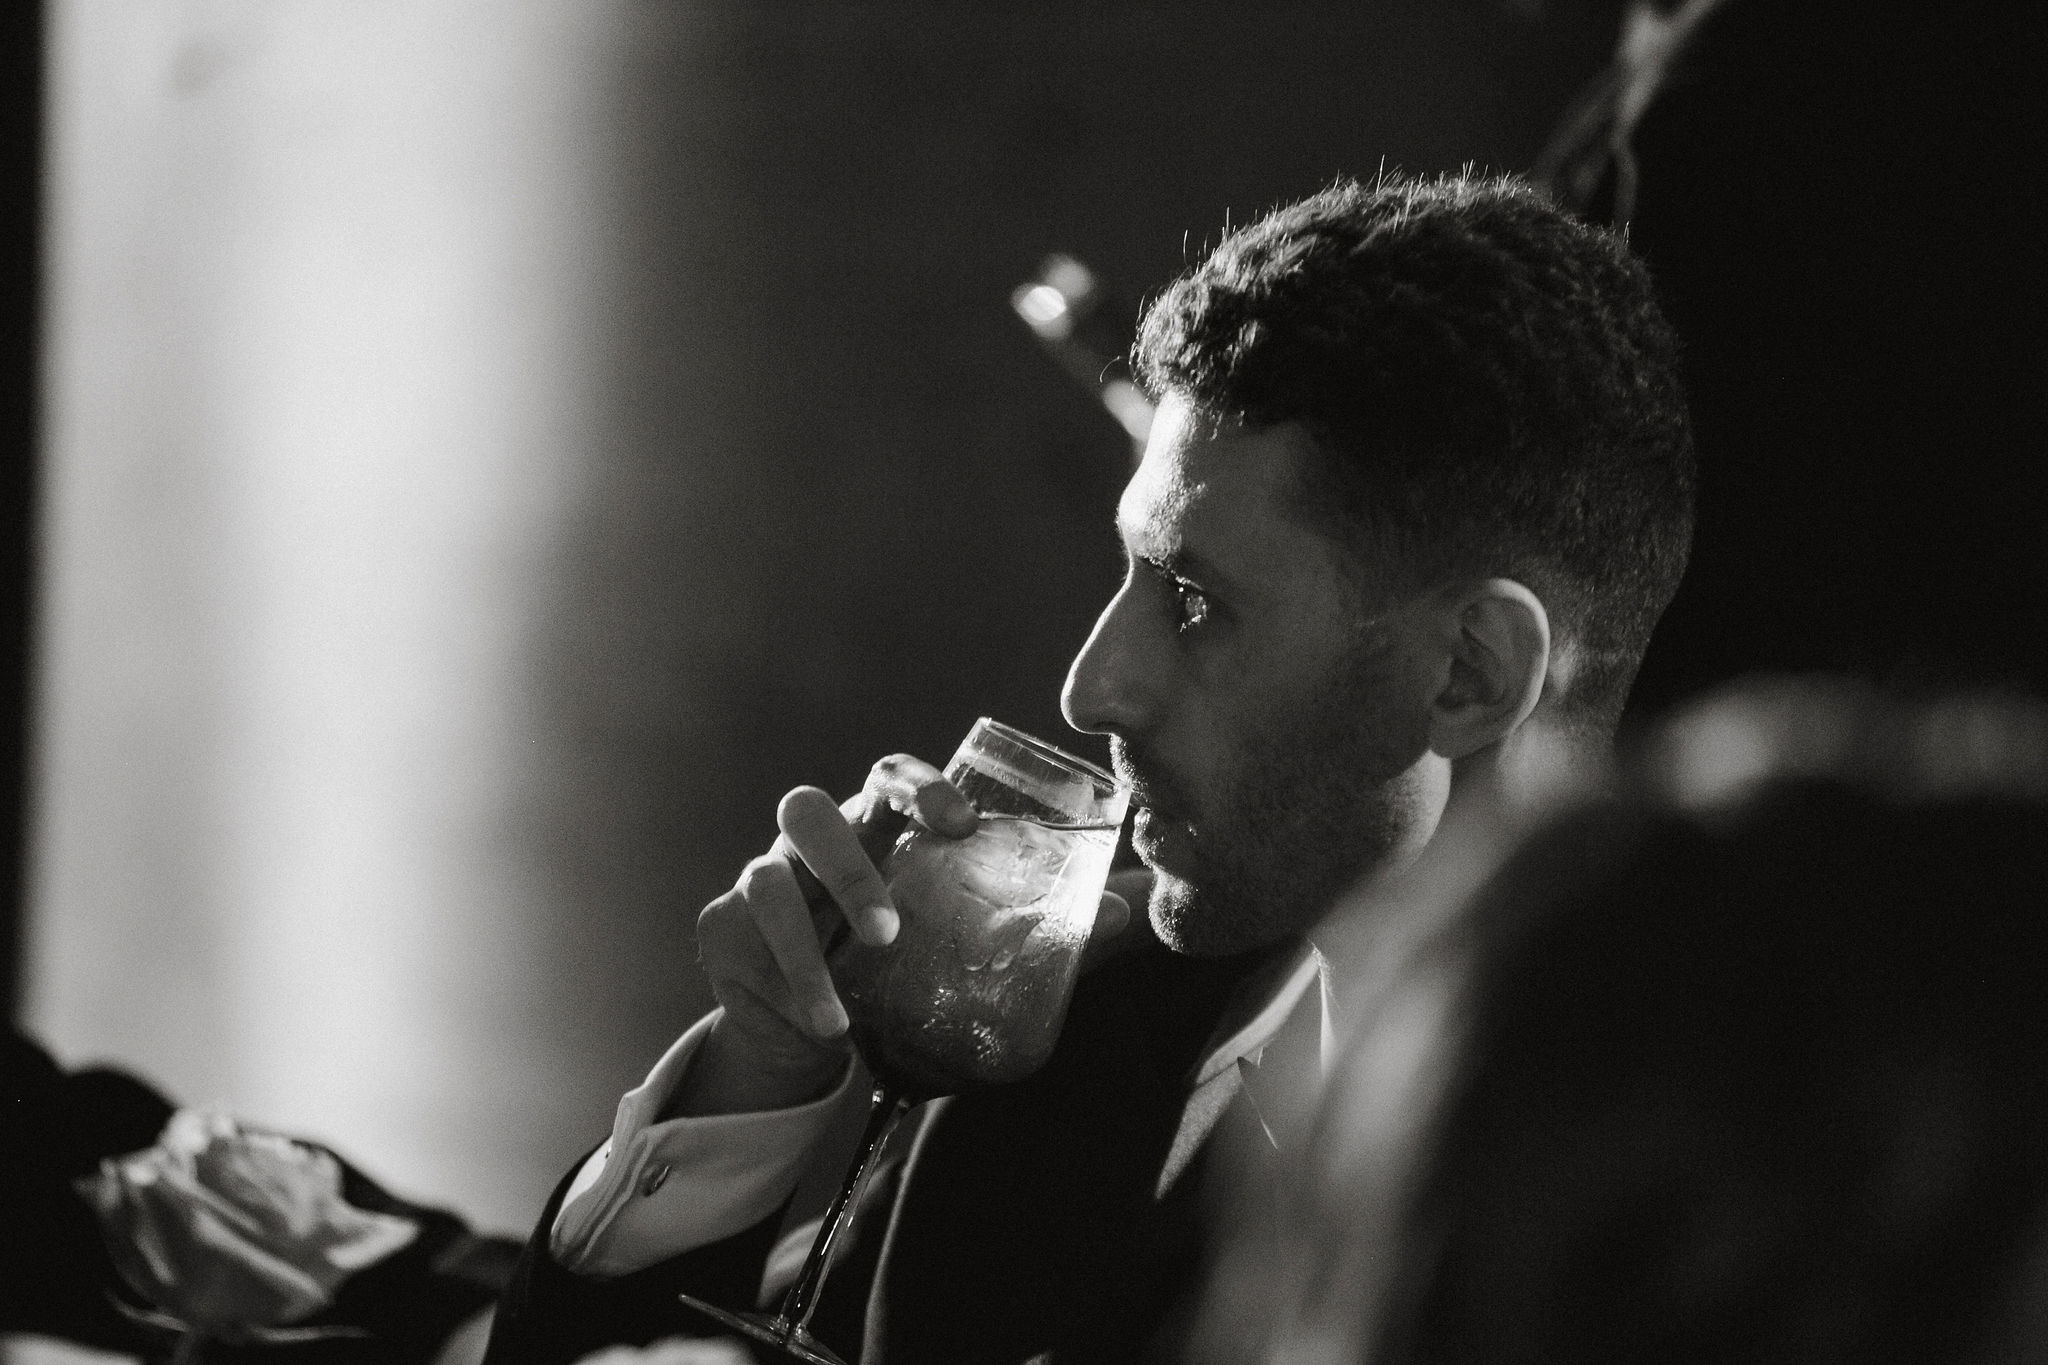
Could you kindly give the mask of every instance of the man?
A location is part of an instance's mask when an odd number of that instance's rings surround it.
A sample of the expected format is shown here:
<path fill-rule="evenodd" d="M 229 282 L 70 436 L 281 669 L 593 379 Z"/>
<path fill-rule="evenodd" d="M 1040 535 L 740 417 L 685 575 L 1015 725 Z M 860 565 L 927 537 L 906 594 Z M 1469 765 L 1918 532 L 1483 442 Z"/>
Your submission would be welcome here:
<path fill-rule="evenodd" d="M 1296 969 L 1312 926 L 1338 893 L 1365 874 L 1408 862 L 1425 846 L 1454 793 L 1502 793 L 1541 779 L 1543 763 L 1605 745 L 1648 637 L 1682 570 L 1690 538 L 1691 447 L 1672 339 L 1641 270 L 1615 236 L 1573 222 L 1527 188 L 1498 178 L 1340 184 L 1232 235 L 1150 307 L 1134 357 L 1160 407 L 1148 447 L 1117 512 L 1130 571 L 1072 667 L 1063 703 L 1077 728 L 1109 734 L 1118 773 L 1133 786 L 1134 844 L 1150 869 L 1149 925 L 1082 983 L 1054 1060 L 1028 1081 L 933 1105 L 882 1210 L 826 1289 L 819 1334 L 849 1358 L 880 1361 L 1136 1360 L 1169 1340 L 1199 1257 L 1200 1167 L 1217 1131 L 1285 1128 L 1258 1100 L 1266 1053 L 1315 1056 L 1315 963 Z M 562 1361 L 610 1340 L 647 1341 L 689 1326 L 676 1291 L 735 1306 L 754 1300 L 784 1202 L 851 1083 L 845 1024 L 818 946 L 839 915 L 868 943 L 892 939 L 898 919 L 874 862 L 907 819 L 953 837 L 972 831 L 973 811 L 928 763 L 896 756 L 842 809 L 815 788 L 790 792 L 777 812 L 782 839 L 700 918 L 703 963 L 721 1002 L 622 1103 L 613 1135 L 552 1200 L 497 1321 L 493 1360 Z"/>

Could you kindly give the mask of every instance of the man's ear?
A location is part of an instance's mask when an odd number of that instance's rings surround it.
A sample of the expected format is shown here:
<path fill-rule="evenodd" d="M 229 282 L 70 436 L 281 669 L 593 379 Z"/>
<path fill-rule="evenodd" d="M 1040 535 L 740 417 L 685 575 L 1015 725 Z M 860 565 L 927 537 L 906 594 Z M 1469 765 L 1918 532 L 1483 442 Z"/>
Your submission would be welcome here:
<path fill-rule="evenodd" d="M 1515 580 L 1498 578 L 1466 582 L 1448 591 L 1443 601 L 1439 686 L 1430 708 L 1430 749 L 1454 762 L 1505 739 L 1531 714 L 1539 700 L 1550 664 L 1551 636 L 1547 612 L 1535 594 Z"/>

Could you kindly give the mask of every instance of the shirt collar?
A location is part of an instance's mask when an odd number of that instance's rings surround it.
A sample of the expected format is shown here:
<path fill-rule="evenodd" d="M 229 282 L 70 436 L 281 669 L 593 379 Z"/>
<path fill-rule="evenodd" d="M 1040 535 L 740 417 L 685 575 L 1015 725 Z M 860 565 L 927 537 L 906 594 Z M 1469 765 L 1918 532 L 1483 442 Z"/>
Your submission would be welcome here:
<path fill-rule="evenodd" d="M 1241 984 L 1226 1007 L 1191 1081 L 1199 1086 L 1242 1058 L 1257 1062 L 1259 1054 L 1300 1005 L 1304 994 L 1318 983 L 1319 963 L 1312 950 L 1305 945 L 1297 952 L 1282 955 Z"/>

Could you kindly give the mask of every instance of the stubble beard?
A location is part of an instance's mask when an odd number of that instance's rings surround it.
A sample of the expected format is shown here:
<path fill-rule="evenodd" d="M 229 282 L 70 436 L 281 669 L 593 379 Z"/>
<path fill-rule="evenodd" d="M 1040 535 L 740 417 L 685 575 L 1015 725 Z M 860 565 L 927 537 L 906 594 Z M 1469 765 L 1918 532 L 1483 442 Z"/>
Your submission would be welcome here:
<path fill-rule="evenodd" d="M 1156 869 L 1148 916 L 1160 940 L 1175 951 L 1206 959 L 1249 952 L 1302 938 L 1348 888 L 1402 844 L 1416 817 L 1397 778 L 1413 767 L 1427 745 L 1419 716 L 1404 717 L 1387 709 L 1388 699 L 1398 697 L 1385 658 L 1368 651 L 1310 704 L 1247 740 L 1211 792 L 1179 794 L 1194 800 L 1195 810 L 1184 810 L 1193 830 L 1191 867 L 1182 875 Z M 1119 743 L 1114 753 L 1121 777 L 1145 779 L 1145 764 Z"/>

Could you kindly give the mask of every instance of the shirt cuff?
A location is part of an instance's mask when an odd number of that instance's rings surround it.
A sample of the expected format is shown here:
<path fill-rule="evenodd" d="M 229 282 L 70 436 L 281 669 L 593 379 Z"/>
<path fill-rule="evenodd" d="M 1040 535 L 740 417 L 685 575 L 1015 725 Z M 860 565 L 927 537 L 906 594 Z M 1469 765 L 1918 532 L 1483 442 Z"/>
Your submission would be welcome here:
<path fill-rule="evenodd" d="M 549 1252 L 564 1269 L 591 1278 L 611 1278 L 631 1273 L 743 1231 L 775 1211 L 793 1192 L 813 1146 L 827 1131 L 853 1080 L 851 1059 L 835 1090 L 815 1102 L 788 1109 L 653 1121 L 678 1087 L 699 1047 L 722 1011 L 714 1011 L 688 1030 L 656 1064 L 643 1084 L 621 1097 L 610 1139 L 586 1160 L 572 1182 L 550 1231 Z"/>

